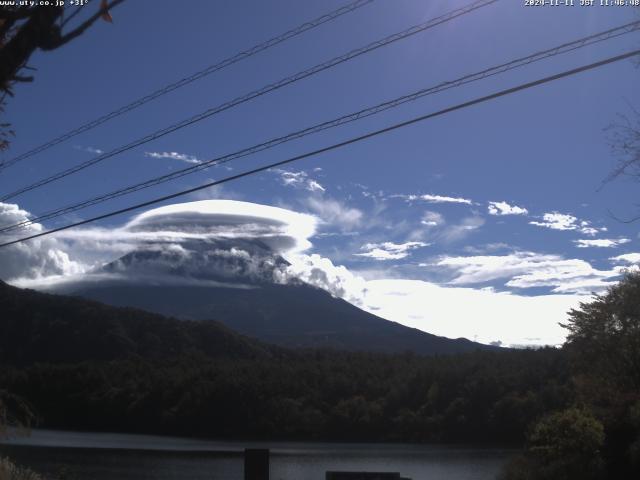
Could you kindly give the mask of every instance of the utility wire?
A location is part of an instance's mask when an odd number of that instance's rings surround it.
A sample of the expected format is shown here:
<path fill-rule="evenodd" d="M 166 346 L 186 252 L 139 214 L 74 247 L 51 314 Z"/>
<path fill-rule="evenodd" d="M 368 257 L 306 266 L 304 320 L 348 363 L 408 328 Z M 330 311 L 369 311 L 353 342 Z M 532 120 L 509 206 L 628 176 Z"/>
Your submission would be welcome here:
<path fill-rule="evenodd" d="M 427 114 L 374 131 L 300 155 L 266 165 L 202 185 L 160 197 L 97 216 L 53 229 L 0 244 L 0 248 L 37 238 L 125 213 L 212 187 L 268 170 L 331 151 L 393 131 L 407 126 L 483 103 L 518 92 L 594 69 L 640 55 L 640 49 L 629 52 L 533 81 L 518 85 L 504 90 L 431 113 Z"/>
<path fill-rule="evenodd" d="M 405 95 L 350 114 L 339 117 L 253 146 L 163 175 L 70 205 L 52 210 L 41 215 L 15 224 L 0 227 L 0 233 L 6 232 L 67 214 L 131 193 L 244 157 L 254 154 L 303 137 L 362 119 L 377 114 L 423 97 L 484 79 L 552 57 L 640 30 L 640 20 L 576 40 L 471 74 Z"/>
<path fill-rule="evenodd" d="M 374 1 L 375 0 L 356 0 L 337 9 L 308 22 L 302 24 L 288 31 L 203 69 L 159 89 L 96 119 L 86 123 L 13 158 L 0 163 L 0 171 L 63 142 L 137 108 L 155 99 L 250 57 L 324 24 L 356 10 Z M 82 10 L 78 9 L 72 16 Z"/>
<path fill-rule="evenodd" d="M 252 92 L 212 108 L 134 141 L 75 166 L 59 172 L 55 174 L 0 197 L 0 202 L 4 202 L 17 196 L 73 174 L 114 156 L 157 139 L 224 111 L 328 69 L 387 45 L 447 22 L 486 6 L 495 3 L 500 0 L 478 0 L 467 6 L 457 9 L 428 21 L 391 35 L 337 57 L 263 87 Z"/>

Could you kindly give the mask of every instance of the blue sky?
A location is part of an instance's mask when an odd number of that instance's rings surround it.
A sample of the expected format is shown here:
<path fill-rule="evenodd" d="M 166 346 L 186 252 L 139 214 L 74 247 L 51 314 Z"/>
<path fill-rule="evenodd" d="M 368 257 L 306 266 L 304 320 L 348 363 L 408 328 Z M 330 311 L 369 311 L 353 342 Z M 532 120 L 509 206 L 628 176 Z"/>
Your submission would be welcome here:
<path fill-rule="evenodd" d="M 316 217 L 319 223 L 307 254 L 325 258 L 369 284 L 360 306 L 390 319 L 445 335 L 520 343 L 555 343 L 560 335 L 553 325 L 571 305 L 616 280 L 619 268 L 639 259 L 638 223 L 625 224 L 614 219 L 610 212 L 625 219 L 637 213 L 638 184 L 625 178 L 598 188 L 617 161 L 607 143 L 605 128 L 640 102 L 637 86 L 640 70 L 628 60 L 432 120 L 308 160 L 190 196 L 184 201 L 220 198 L 277 206 Z M 229 152 L 417 90 L 640 18 L 630 7 L 525 7 L 521 1 L 505 0 L 309 78 L 109 160 L 73 176 L 11 200 L 23 210 L 36 214 Z M 188 8 L 169 1 L 131 0 L 113 11 L 114 24 L 100 23 L 78 40 L 57 51 L 33 55 L 36 82 L 18 86 L 5 114 L 17 133 L 6 159 L 167 84 L 337 7 L 345 2 L 280 1 L 188 2 Z M 20 163 L 0 174 L 0 189 L 4 193 L 81 162 L 172 123 L 382 37 L 469 3 L 461 1 L 376 0 L 371 4 L 301 36 L 165 96 L 137 110 Z M 426 98 L 385 113 L 232 163 L 232 171 L 219 167 L 79 212 L 80 219 L 313 149 L 524 82 L 637 48 L 640 34 L 636 33 Z M 457 303 L 481 296 L 487 307 L 480 322 L 502 308 L 504 319 L 536 301 L 535 315 L 552 312 L 539 328 L 534 317 L 501 336 L 502 323 L 489 329 L 460 320 L 465 311 L 447 312 L 447 303 L 428 313 L 430 294 Z M 121 216 L 102 223 L 102 227 L 120 226 L 131 217 Z M 66 217 L 45 226 L 62 224 L 79 217 Z"/>

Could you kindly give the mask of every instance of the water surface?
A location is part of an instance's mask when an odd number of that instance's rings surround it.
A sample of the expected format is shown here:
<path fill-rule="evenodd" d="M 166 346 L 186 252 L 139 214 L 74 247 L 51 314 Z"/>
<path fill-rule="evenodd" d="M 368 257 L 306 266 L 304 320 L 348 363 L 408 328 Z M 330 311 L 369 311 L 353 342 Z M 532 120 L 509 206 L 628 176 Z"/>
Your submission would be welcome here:
<path fill-rule="evenodd" d="M 269 448 L 271 452 L 271 480 L 324 480 L 326 470 L 377 471 L 394 471 L 414 480 L 493 480 L 513 451 L 508 449 L 404 444 L 392 444 L 285 442 L 236 442 L 110 433 L 69 432 L 46 430 L 34 430 L 30 436 L 13 436 L 0 444 L 0 454 L 10 456 L 17 462 L 31 467 L 43 473 L 53 474 L 62 473 L 70 480 L 243 480 L 243 452 L 245 448 Z"/>

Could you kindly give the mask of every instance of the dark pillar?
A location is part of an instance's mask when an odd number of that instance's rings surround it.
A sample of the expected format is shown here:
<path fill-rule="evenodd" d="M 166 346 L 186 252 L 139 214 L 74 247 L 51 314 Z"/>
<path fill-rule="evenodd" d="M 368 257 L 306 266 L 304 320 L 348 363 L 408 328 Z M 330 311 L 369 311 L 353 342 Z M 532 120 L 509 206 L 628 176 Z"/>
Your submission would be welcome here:
<path fill-rule="evenodd" d="M 269 480 L 269 449 L 245 449 L 244 476 L 244 480 Z"/>

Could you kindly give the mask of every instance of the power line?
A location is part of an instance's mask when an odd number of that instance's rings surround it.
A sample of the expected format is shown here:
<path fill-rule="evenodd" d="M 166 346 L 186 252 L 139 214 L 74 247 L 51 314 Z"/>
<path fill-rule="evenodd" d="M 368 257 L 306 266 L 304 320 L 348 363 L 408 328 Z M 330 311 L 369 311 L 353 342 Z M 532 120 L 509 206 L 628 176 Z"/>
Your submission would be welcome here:
<path fill-rule="evenodd" d="M 0 203 L 17 196 L 73 174 L 109 158 L 162 137 L 219 113 L 293 83 L 348 61 L 359 56 L 452 20 L 494 3 L 500 0 L 478 0 L 469 5 L 452 11 L 448 13 L 366 45 L 297 73 L 242 96 L 212 108 L 160 130 L 80 164 L 62 171 L 0 197 Z"/>
<path fill-rule="evenodd" d="M 241 61 L 324 24 L 356 10 L 374 1 L 375 0 L 357 0 L 308 22 L 302 24 L 288 31 L 234 55 L 163 87 L 113 111 L 84 124 L 13 158 L 0 163 L 0 171 L 76 136 L 137 108 L 155 99 Z"/>
<path fill-rule="evenodd" d="M 131 193 L 191 174 L 208 168 L 233 161 L 315 133 L 346 124 L 391 109 L 408 102 L 417 100 L 423 97 L 474 82 L 568 52 L 640 30 L 640 21 L 636 21 L 576 40 L 471 74 L 405 95 L 347 115 L 328 121 L 222 156 L 218 157 L 157 177 L 79 202 L 47 212 L 39 216 L 11 225 L 0 227 L 0 233 L 9 231 L 76 211 Z"/>
<path fill-rule="evenodd" d="M 483 103 L 540 85 L 548 83 L 630 58 L 634 56 L 640 55 L 639 49 L 569 70 L 510 88 L 431 113 L 427 114 L 374 131 L 300 155 L 276 162 L 205 184 L 160 197 L 131 206 L 36 234 L 0 244 L 0 248 L 8 246 L 44 236 L 125 213 L 172 199 L 261 172 L 334 150 L 390 132 L 407 126 Z"/>

